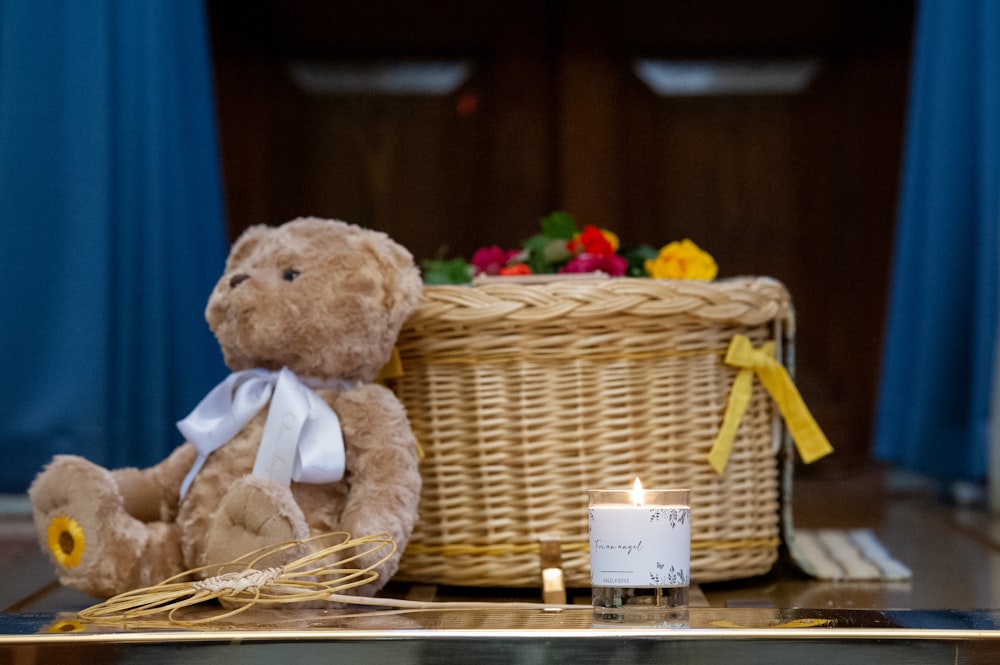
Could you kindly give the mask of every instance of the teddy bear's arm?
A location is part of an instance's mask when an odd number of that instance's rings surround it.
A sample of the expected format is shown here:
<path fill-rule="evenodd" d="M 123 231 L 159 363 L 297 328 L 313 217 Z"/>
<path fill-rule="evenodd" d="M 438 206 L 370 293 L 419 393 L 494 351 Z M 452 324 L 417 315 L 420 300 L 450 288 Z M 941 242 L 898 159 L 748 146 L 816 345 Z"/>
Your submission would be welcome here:
<path fill-rule="evenodd" d="M 113 470 L 112 474 L 118 486 L 126 511 L 134 517 L 144 522 L 163 521 L 172 522 L 175 518 L 178 510 L 180 486 L 197 457 L 197 452 L 191 444 L 185 443 L 177 448 L 164 460 L 156 465 L 143 469 L 129 467 Z"/>
<path fill-rule="evenodd" d="M 412 531 L 416 519 L 421 487 L 421 478 L 418 467 L 417 446 L 402 405 L 392 392 L 382 386 L 369 384 L 340 394 L 333 405 L 341 420 L 346 445 L 348 496 L 341 518 L 341 527 L 358 537 L 383 532 L 389 533 L 396 541 L 401 553 Z M 393 561 L 387 574 L 394 572 L 397 561 Z"/>

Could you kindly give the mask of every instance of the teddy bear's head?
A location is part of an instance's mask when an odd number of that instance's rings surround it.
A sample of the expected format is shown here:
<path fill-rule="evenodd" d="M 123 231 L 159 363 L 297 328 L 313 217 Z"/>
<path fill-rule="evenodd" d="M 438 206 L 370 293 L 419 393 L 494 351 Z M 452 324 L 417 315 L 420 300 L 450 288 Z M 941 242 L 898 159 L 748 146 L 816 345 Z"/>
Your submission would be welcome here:
<path fill-rule="evenodd" d="M 410 253 L 384 234 L 342 222 L 309 217 L 294 220 L 277 227 L 255 226 L 246 230 L 233 245 L 223 275 L 212 292 L 206 310 L 206 318 L 222 349 L 226 364 L 235 371 L 257 367 L 274 370 L 287 367 L 302 377 L 371 382 L 390 356 L 401 326 L 417 307 L 423 283 Z"/>

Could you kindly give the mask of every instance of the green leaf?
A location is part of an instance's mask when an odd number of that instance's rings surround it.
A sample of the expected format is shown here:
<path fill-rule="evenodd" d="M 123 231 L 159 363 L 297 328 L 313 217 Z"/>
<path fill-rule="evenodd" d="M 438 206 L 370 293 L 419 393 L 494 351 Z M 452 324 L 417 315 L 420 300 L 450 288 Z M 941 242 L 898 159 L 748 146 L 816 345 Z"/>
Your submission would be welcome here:
<path fill-rule="evenodd" d="M 474 272 L 472 266 L 462 258 L 457 258 L 448 260 L 438 259 L 421 261 L 424 283 L 428 285 L 461 284 L 468 284 L 472 282 Z"/>
<path fill-rule="evenodd" d="M 525 240 L 522 244 L 523 249 L 527 250 L 529 253 L 534 254 L 542 255 L 546 246 L 551 239 L 550 237 L 544 234 L 536 234 Z"/>
<path fill-rule="evenodd" d="M 554 273 L 573 256 L 566 247 L 566 240 L 553 238 L 543 234 L 537 234 L 524 241 L 523 246 L 528 253 L 527 263 L 534 274 Z"/>
<path fill-rule="evenodd" d="M 573 256 L 572 252 L 568 249 L 566 240 L 560 239 L 550 239 L 545 245 L 542 250 L 542 254 L 547 263 L 560 265 L 569 261 Z"/>
<path fill-rule="evenodd" d="M 555 211 L 548 216 L 541 219 L 541 223 L 542 233 L 550 238 L 569 240 L 573 238 L 575 234 L 579 232 L 575 219 L 570 213 L 563 211 Z"/>
<path fill-rule="evenodd" d="M 537 234 L 524 241 L 523 245 L 523 249 L 527 251 L 528 255 L 526 262 L 533 273 L 538 274 L 552 272 L 545 259 L 544 249 L 551 238 L 543 234 Z"/>
<path fill-rule="evenodd" d="M 658 250 L 649 245 L 640 245 L 635 247 L 624 248 L 619 252 L 628 262 L 628 267 L 626 271 L 626 275 L 632 277 L 646 277 L 648 274 L 645 269 L 645 263 L 647 259 L 655 259 L 658 255 Z"/>

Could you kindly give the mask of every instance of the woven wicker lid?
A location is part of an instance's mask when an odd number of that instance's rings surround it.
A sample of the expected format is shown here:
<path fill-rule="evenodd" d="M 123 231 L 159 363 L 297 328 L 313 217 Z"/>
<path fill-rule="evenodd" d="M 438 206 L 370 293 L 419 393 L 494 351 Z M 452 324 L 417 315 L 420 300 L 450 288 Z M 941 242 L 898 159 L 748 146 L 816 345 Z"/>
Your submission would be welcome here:
<path fill-rule="evenodd" d="M 787 289 L 777 280 L 766 277 L 743 277 L 707 282 L 692 280 L 659 280 L 642 278 L 568 279 L 553 276 L 553 281 L 541 283 L 525 283 L 512 276 L 483 282 L 475 288 L 445 285 L 425 287 L 422 305 L 406 325 L 417 327 L 427 322 L 477 323 L 504 320 L 521 324 L 567 319 L 583 319 L 629 315 L 651 317 L 684 314 L 707 323 L 727 323 L 741 325 L 755 325 L 790 317 L 791 303 Z"/>

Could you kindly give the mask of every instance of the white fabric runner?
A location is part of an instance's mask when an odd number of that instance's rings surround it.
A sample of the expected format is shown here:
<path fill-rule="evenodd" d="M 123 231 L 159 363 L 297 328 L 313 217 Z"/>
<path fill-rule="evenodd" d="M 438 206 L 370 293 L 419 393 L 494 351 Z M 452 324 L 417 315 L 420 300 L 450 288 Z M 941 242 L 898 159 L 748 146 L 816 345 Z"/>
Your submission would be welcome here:
<path fill-rule="evenodd" d="M 338 417 L 318 395 L 305 385 L 287 367 L 277 372 L 260 369 L 245 370 L 233 373 L 213 389 L 177 427 L 186 439 L 194 445 L 199 456 L 182 484 L 180 494 L 182 499 L 210 454 L 235 436 L 270 402 L 261 442 L 253 470 L 254 474 L 288 485 L 292 480 L 309 483 L 335 482 L 343 477 L 345 460 L 343 437 Z"/>
<path fill-rule="evenodd" d="M 905 581 L 911 579 L 912 571 L 892 556 L 885 548 L 871 529 L 795 529 L 795 542 L 797 554 L 804 569 L 818 579 L 841 581 L 875 580 L 882 581 Z"/>

